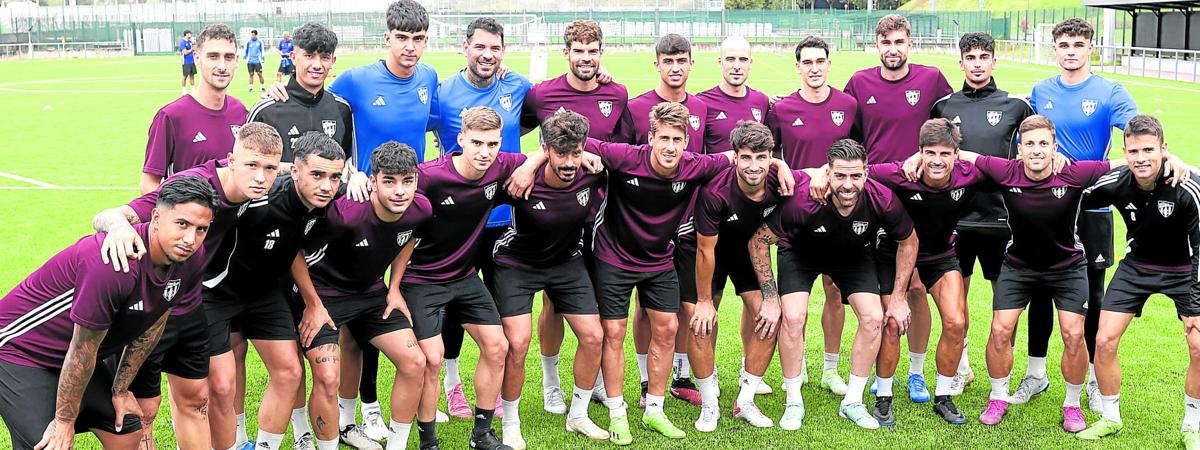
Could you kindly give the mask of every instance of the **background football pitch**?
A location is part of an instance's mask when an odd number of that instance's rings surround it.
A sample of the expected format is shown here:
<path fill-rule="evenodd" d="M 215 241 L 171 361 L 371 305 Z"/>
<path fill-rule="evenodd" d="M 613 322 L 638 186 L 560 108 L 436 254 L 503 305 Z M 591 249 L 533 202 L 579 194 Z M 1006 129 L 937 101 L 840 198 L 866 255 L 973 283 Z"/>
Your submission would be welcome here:
<path fill-rule="evenodd" d="M 149 123 L 158 108 L 178 97 L 178 57 L 141 57 L 133 58 L 0 62 L 0 101 L 4 122 L 0 130 L 0 237 L 4 257 L 0 259 L 0 294 L 4 293 L 57 251 L 90 232 L 90 217 L 101 209 L 123 203 L 135 195 Z M 1015 406 L 1001 427 L 983 427 L 977 421 L 989 391 L 984 364 L 984 348 L 990 324 L 990 299 L 986 282 L 977 274 L 971 297 L 970 356 L 978 380 L 956 402 L 970 421 L 959 427 L 947 425 L 931 411 L 931 405 L 909 403 L 902 375 L 897 376 L 896 428 L 876 431 L 860 430 L 835 414 L 840 399 L 819 388 L 822 345 L 819 316 L 823 299 L 818 292 L 810 303 L 807 355 L 811 380 L 804 390 L 808 417 L 800 431 L 756 430 L 728 416 L 736 393 L 741 346 L 736 331 L 741 304 L 728 290 L 725 294 L 718 359 L 722 385 L 722 419 L 717 432 L 706 434 L 693 430 L 698 409 L 676 400 L 667 401 L 667 413 L 689 435 L 686 441 L 672 441 L 636 426 L 641 410 L 630 407 L 637 448 L 961 448 L 965 447 L 1056 448 L 1082 445 L 1059 427 L 1063 389 L 1058 367 L 1062 343 L 1056 332 L 1051 341 L 1051 389 L 1029 405 Z M 1123 341 L 1125 375 L 1123 400 L 1126 429 L 1122 436 L 1093 445 L 1103 447 L 1177 447 L 1187 349 L 1170 300 L 1156 295 Z M 1162 118 L 1172 150 L 1195 165 L 1200 157 L 1185 144 L 1200 138 L 1200 129 L 1191 128 L 1200 117 L 1195 108 L 1200 96 L 1197 85 L 1112 75 L 1129 89 L 1142 111 Z M 527 362 L 529 378 L 522 404 L 524 436 L 531 448 L 602 448 L 564 430 L 563 419 L 541 410 L 540 368 L 536 339 Z M 800 86 L 791 52 L 757 53 L 750 80 L 753 87 L 771 94 L 786 94 Z M 603 65 L 636 96 L 657 83 L 650 53 L 614 52 L 604 56 Z M 1001 63 L 996 74 L 1001 89 L 1026 94 L 1037 80 L 1055 75 L 1054 67 Z M 875 54 L 837 53 L 833 57 L 832 84 L 840 88 L 855 70 L 879 64 Z M 257 405 L 268 377 L 260 362 L 252 356 L 249 372 L 248 429 L 254 437 Z M 688 87 L 694 93 L 709 88 L 719 80 L 715 53 L 700 53 Z M 777 393 L 757 400 L 767 415 L 777 420 L 783 409 L 780 368 L 774 361 L 765 378 Z M 458 420 L 438 427 L 446 448 L 465 448 L 471 422 Z M 914 55 L 913 62 L 939 66 L 957 89 L 963 80 L 954 56 Z M 423 60 L 435 66 L 444 80 L 464 65 L 462 56 L 451 53 L 426 54 Z M 165 401 L 155 428 L 160 449 L 175 448 Z M 625 391 L 627 401 L 636 406 L 637 372 L 630 342 Z M 376 61 L 381 54 L 345 54 L 336 64 L 335 71 Z M 250 107 L 259 94 L 248 92 L 241 67 L 230 91 Z M 468 397 L 473 397 L 470 379 L 477 353 L 469 343 L 461 365 Z M 1017 344 L 1013 387 L 1024 373 L 1026 340 L 1023 324 Z M 855 320 L 848 315 L 840 374 L 847 375 Z M 568 337 L 559 371 L 568 393 L 574 338 Z M 935 340 L 940 333 L 936 318 L 925 374 L 933 389 Z M 523 73 L 528 67 L 528 54 L 509 54 L 505 64 Z M 566 70 L 560 55 L 551 53 L 549 74 Z M 593 405 L 591 415 L 600 426 L 607 426 L 607 412 Z M 80 448 L 99 448 L 93 437 L 80 436 Z M 536 138 L 532 133 L 524 138 L 526 151 L 536 148 Z M 382 404 L 387 405 L 389 382 L 379 389 Z M 385 363 L 379 379 L 391 380 L 392 368 Z M 10 447 L 8 432 L 0 432 L 0 448 Z M 898 374 L 907 373 L 907 358 L 902 358 Z M 276 57 L 263 66 L 275 68 Z M 1088 411 L 1089 424 L 1098 416 Z"/>

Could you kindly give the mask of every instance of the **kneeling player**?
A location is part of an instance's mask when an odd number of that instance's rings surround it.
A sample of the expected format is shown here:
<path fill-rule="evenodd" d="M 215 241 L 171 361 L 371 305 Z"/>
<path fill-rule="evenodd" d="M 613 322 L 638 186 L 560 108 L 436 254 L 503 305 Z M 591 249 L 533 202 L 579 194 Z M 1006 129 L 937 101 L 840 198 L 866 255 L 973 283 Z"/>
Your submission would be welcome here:
<path fill-rule="evenodd" d="M 359 203 L 348 197 L 341 197 L 329 207 L 327 221 L 320 230 L 313 230 L 311 248 L 302 262 L 298 256 L 292 271 L 305 308 L 298 332 L 313 373 L 313 389 L 309 406 L 319 449 L 337 449 L 339 434 L 362 433 L 352 424 L 338 431 L 339 418 L 336 398 L 340 373 L 338 327 L 346 326 L 384 353 L 397 369 L 391 397 L 391 433 L 388 440 L 388 449 L 403 449 L 419 402 L 425 358 L 418 346 L 409 321 L 409 309 L 398 287 L 417 240 L 431 219 L 433 211 L 427 199 L 417 191 L 417 165 L 415 153 L 406 145 L 389 142 L 375 149 L 372 155 L 372 191 L 369 202 Z M 382 278 L 390 266 L 392 272 L 390 283 L 385 285 Z"/>

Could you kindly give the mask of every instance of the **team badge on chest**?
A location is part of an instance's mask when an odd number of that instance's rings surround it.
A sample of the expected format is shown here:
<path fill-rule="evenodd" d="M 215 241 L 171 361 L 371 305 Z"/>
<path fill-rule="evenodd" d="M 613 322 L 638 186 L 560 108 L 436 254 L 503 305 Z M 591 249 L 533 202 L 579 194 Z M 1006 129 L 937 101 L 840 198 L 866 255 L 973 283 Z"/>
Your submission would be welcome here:
<path fill-rule="evenodd" d="M 682 191 L 686 186 L 688 182 L 681 181 L 677 181 L 679 182 L 673 182 L 671 186 L 673 191 L 673 192 L 678 193 Z"/>
<path fill-rule="evenodd" d="M 694 131 L 698 131 L 700 126 L 700 118 L 696 115 L 689 115 L 688 122 L 689 120 L 689 124 Z"/>
<path fill-rule="evenodd" d="M 1162 216 L 1162 217 L 1167 218 L 1171 216 L 1173 212 L 1175 206 L 1173 202 L 1165 201 L 1157 201 L 1158 210 Z"/>
<path fill-rule="evenodd" d="M 755 121 L 762 122 L 762 113 L 761 109 L 757 108 L 751 108 L 751 112 L 753 117 Z"/>
<path fill-rule="evenodd" d="M 163 291 L 163 297 L 166 302 L 169 303 L 171 302 L 178 292 L 181 284 L 181 279 L 173 279 L 168 281 Z"/>
<path fill-rule="evenodd" d="M 403 247 L 409 240 L 412 234 L 412 230 L 408 230 L 397 234 L 396 240 L 397 246 Z"/>
<path fill-rule="evenodd" d="M 484 188 L 484 193 L 487 200 L 492 200 L 496 191 L 497 186 L 497 182 L 493 182 L 489 184 Z"/>
<path fill-rule="evenodd" d="M 502 108 L 506 111 L 511 111 L 513 106 L 513 98 L 511 94 L 505 94 L 499 98 L 499 103 Z"/>
<path fill-rule="evenodd" d="M 844 111 L 831 111 L 830 113 L 832 121 L 835 125 L 840 127 L 844 122 L 845 115 Z"/>
<path fill-rule="evenodd" d="M 589 202 L 590 196 L 590 189 L 584 189 L 576 192 L 576 199 L 580 206 L 587 206 Z"/>
<path fill-rule="evenodd" d="M 422 104 L 428 104 L 429 98 L 429 91 L 427 87 L 421 87 L 417 89 L 418 98 Z"/>
<path fill-rule="evenodd" d="M 905 90 L 905 97 L 910 106 L 916 106 L 920 100 L 921 96 L 921 90 Z"/>
<path fill-rule="evenodd" d="M 337 128 L 337 122 L 333 120 L 322 120 L 322 128 L 325 134 L 331 138 L 333 138 L 336 132 Z"/>
<path fill-rule="evenodd" d="M 1003 111 L 992 111 L 990 110 L 986 112 L 986 118 L 988 122 L 991 126 L 996 126 L 1001 120 L 1003 116 Z"/>
<path fill-rule="evenodd" d="M 1062 198 L 1066 193 L 1067 188 L 1063 187 L 1059 186 L 1061 187 L 1055 187 L 1051 189 L 1052 194 L 1057 198 Z"/>
<path fill-rule="evenodd" d="M 1090 99 L 1084 99 L 1081 105 L 1083 113 L 1087 116 L 1090 116 L 1095 113 L 1098 103 L 1096 100 Z"/>
<path fill-rule="evenodd" d="M 952 191 L 951 190 L 950 196 L 952 200 L 957 201 L 956 202 L 960 200 L 964 192 L 964 188 L 959 188 Z"/>
<path fill-rule="evenodd" d="M 854 221 L 852 224 L 852 230 L 856 235 L 861 235 L 867 230 L 868 226 L 868 222 L 860 221 Z"/>
<path fill-rule="evenodd" d="M 314 226 L 316 222 L 316 219 L 309 219 L 305 226 L 303 234 L 306 235 L 311 231 Z"/>
<path fill-rule="evenodd" d="M 598 101 L 597 104 L 600 112 L 604 117 L 608 117 L 612 114 L 613 102 L 611 101 Z"/>

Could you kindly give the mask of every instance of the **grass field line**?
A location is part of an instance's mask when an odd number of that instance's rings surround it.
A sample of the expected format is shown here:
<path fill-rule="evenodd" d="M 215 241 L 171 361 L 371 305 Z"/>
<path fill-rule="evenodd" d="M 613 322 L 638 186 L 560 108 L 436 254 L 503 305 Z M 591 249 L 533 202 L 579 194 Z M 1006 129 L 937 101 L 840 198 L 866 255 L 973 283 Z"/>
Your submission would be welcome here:
<path fill-rule="evenodd" d="M 15 190 L 19 191 L 40 190 L 57 190 L 80 191 L 115 191 L 138 190 L 138 187 L 101 186 L 61 186 L 49 185 L 47 186 L 0 186 L 0 190 Z"/>
<path fill-rule="evenodd" d="M 0 177 L 8 178 L 14 180 L 35 185 L 36 188 L 46 189 L 59 188 L 56 185 L 38 180 L 18 175 L 5 172 L 0 172 Z M 30 188 L 29 186 L 24 188 Z"/>
<path fill-rule="evenodd" d="M 157 73 L 153 74 L 135 74 L 97 77 L 88 77 L 68 78 L 56 79 L 34 80 L 17 81 L 0 83 L 0 87 L 16 86 L 21 85 L 52 83 L 73 82 L 96 81 L 124 80 L 135 79 L 145 79 L 153 77 L 160 77 L 163 75 Z"/>

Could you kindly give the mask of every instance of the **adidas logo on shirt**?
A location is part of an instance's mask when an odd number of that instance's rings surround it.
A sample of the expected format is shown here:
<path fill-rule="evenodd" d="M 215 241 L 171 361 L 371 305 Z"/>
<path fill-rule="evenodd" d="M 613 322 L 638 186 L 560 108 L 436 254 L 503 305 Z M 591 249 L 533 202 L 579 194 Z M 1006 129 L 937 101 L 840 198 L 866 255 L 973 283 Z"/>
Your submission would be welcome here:
<path fill-rule="evenodd" d="M 452 197 L 446 197 L 441 203 L 441 205 L 454 205 L 455 203 Z"/>
<path fill-rule="evenodd" d="M 722 120 L 727 119 L 727 118 L 726 114 L 722 111 L 713 119 L 716 120 Z"/>
<path fill-rule="evenodd" d="M 867 104 L 876 104 L 877 102 L 874 96 L 870 96 L 866 103 Z"/>
<path fill-rule="evenodd" d="M 1021 189 L 1017 187 L 1013 187 L 1008 190 L 1012 193 L 1019 194 L 1023 193 L 1022 192 Z"/>
<path fill-rule="evenodd" d="M 727 222 L 737 221 L 738 219 L 736 213 L 732 215 L 727 219 Z"/>
<path fill-rule="evenodd" d="M 957 114 L 951 122 L 955 124 L 961 124 L 961 119 Z"/>
<path fill-rule="evenodd" d="M 1097 263 L 1102 263 L 1106 262 L 1106 260 L 1103 255 L 1097 255 L 1097 257 L 1094 262 Z"/>
<path fill-rule="evenodd" d="M 815 233 L 823 233 L 827 232 L 826 228 L 822 225 L 813 231 Z"/>
<path fill-rule="evenodd" d="M 205 136 L 200 132 L 197 132 L 195 136 L 192 141 L 193 143 L 197 143 L 206 141 L 207 140 Z"/>
<path fill-rule="evenodd" d="M 632 186 L 639 186 L 640 188 L 640 185 L 637 178 L 633 178 L 629 180 L 627 180 L 627 184 L 628 184 Z"/>
<path fill-rule="evenodd" d="M 532 207 L 532 209 L 537 210 L 546 210 L 546 208 L 543 202 L 540 201 Z"/>
<path fill-rule="evenodd" d="M 803 126 L 804 124 L 804 122 L 799 118 L 797 118 L 793 121 L 792 126 Z"/>
<path fill-rule="evenodd" d="M 1134 210 L 1136 211 L 1138 209 L 1134 204 L 1130 203 L 1124 208 L 1127 210 Z"/>
<path fill-rule="evenodd" d="M 385 106 L 387 105 L 382 94 L 375 99 L 372 103 L 373 106 Z"/>
<path fill-rule="evenodd" d="M 271 237 L 276 238 L 280 237 L 280 233 L 278 229 L 275 229 L 275 230 L 269 233 L 268 233 L 266 237 Z"/>
<path fill-rule="evenodd" d="M 144 306 L 143 301 L 139 300 L 138 302 L 130 306 L 128 309 L 132 311 L 144 311 Z"/>
<path fill-rule="evenodd" d="M 923 199 L 920 194 L 921 193 L 917 193 L 910 197 L 910 200 L 919 201 L 923 200 Z"/>
<path fill-rule="evenodd" d="M 295 136 L 301 134 L 296 126 L 293 126 L 288 132 L 289 137 L 290 136 Z"/>
<path fill-rule="evenodd" d="M 367 239 L 363 239 L 363 240 L 356 244 L 355 247 L 368 247 L 369 245 L 368 241 Z"/>
<path fill-rule="evenodd" d="M 1047 101 L 1043 107 L 1043 109 L 1048 110 L 1053 109 L 1053 106 L 1052 101 L 1048 100 Z"/>

